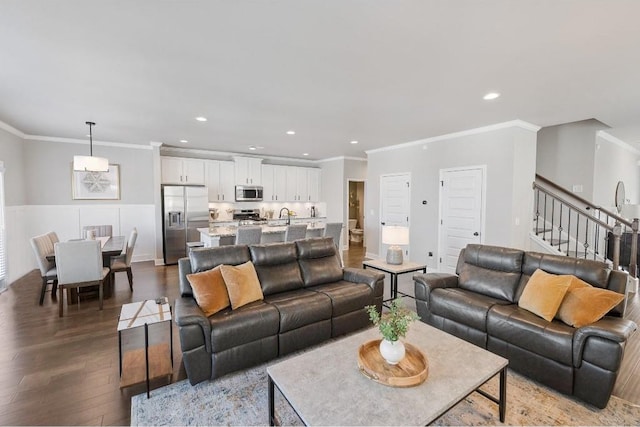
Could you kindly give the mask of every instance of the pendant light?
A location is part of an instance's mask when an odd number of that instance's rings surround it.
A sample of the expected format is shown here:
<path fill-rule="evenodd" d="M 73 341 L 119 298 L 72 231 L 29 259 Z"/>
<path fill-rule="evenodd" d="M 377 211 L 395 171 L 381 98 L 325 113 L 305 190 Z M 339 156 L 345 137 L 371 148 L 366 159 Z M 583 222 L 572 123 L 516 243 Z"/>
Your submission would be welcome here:
<path fill-rule="evenodd" d="M 107 172 L 109 169 L 108 159 L 100 157 L 94 157 L 92 147 L 92 126 L 96 126 L 94 122 L 87 121 L 86 123 L 89 127 L 90 133 L 89 135 L 90 139 L 90 156 L 74 156 L 73 167 L 74 171 L 99 172 Z"/>

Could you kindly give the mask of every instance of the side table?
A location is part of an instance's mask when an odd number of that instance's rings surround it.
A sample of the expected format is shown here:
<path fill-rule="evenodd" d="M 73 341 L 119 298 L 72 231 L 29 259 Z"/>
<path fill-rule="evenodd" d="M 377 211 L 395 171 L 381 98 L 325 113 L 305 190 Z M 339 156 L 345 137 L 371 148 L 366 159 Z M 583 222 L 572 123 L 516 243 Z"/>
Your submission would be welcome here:
<path fill-rule="evenodd" d="M 426 265 L 413 262 L 407 261 L 399 265 L 389 264 L 382 260 L 365 260 L 363 263 L 363 269 L 370 268 L 390 274 L 391 280 L 391 298 L 383 301 L 383 303 L 394 300 L 394 299 L 398 298 L 398 294 L 416 299 L 414 296 L 398 291 L 398 275 L 411 272 L 421 271 L 426 274 Z"/>
<path fill-rule="evenodd" d="M 155 300 L 147 300 L 123 305 L 117 327 L 119 343 L 120 388 L 126 387 L 146 382 L 147 397 L 149 398 L 150 380 L 165 376 L 171 377 L 173 370 L 173 343 L 171 307 L 166 296 Z M 123 353 L 122 344 L 122 331 L 129 331 L 140 327 L 144 327 L 145 344 L 143 349 L 128 350 Z M 169 344 L 165 343 L 149 345 L 149 326 L 157 323 L 169 322 Z"/>

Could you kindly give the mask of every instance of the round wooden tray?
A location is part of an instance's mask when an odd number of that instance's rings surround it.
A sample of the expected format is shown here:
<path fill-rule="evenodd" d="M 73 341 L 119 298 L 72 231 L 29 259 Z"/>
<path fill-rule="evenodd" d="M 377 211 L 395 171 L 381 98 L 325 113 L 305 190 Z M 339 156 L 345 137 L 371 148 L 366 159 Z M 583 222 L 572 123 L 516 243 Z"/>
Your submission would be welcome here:
<path fill-rule="evenodd" d="M 404 343 L 406 352 L 405 358 L 396 365 L 391 365 L 387 363 L 381 355 L 379 349 L 380 339 L 367 342 L 360 346 L 358 356 L 358 365 L 360 370 L 364 375 L 373 380 L 382 384 L 393 387 L 409 387 L 416 386 L 423 383 L 427 379 L 429 367 L 428 360 L 424 354 L 416 347 L 408 343 Z"/>

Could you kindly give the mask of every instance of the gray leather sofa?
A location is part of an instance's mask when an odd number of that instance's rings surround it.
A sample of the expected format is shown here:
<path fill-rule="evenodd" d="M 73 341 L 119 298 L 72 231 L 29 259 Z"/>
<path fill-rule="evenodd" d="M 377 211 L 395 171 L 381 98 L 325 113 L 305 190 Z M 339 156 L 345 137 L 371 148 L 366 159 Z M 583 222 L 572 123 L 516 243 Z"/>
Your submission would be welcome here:
<path fill-rule="evenodd" d="M 556 319 L 549 322 L 519 307 L 517 303 L 529 278 L 539 268 L 552 274 L 572 274 L 594 286 L 625 294 L 626 274 L 612 270 L 603 262 L 482 245 L 468 245 L 460 254 L 455 275 L 436 273 L 414 275 L 417 312 L 422 321 L 509 359 L 510 368 L 566 394 L 574 396 L 602 409 L 607 405 L 614 386 L 623 356 L 626 341 L 637 327 L 634 322 L 623 319 L 626 298 L 598 322 L 579 328 L 573 328 Z"/>
<path fill-rule="evenodd" d="M 208 379 L 216 378 L 237 370 L 249 367 L 324 341 L 369 326 L 369 320 L 364 306 L 375 305 L 381 310 L 384 285 L 384 274 L 353 268 L 342 268 L 335 244 L 331 238 L 313 238 L 294 242 L 252 246 L 240 245 L 193 250 L 187 258 L 178 260 L 181 297 L 175 301 L 175 321 L 179 328 L 183 359 L 187 375 L 192 385 Z M 196 303 L 186 275 L 211 269 L 220 264 L 237 265 L 251 260 L 256 268 L 265 300 L 250 303 L 235 310 L 228 308 L 207 318 Z"/>

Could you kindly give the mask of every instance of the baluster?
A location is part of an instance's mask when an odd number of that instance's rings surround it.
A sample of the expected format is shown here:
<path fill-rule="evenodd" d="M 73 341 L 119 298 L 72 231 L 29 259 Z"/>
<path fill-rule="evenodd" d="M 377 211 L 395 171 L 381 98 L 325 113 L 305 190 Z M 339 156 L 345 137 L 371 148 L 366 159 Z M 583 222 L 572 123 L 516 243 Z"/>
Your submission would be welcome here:
<path fill-rule="evenodd" d="M 629 274 L 634 278 L 638 277 L 637 276 L 637 258 L 638 244 L 639 222 L 639 218 L 634 218 L 632 222 L 631 249 L 629 270 Z"/>
<path fill-rule="evenodd" d="M 553 239 L 554 227 L 554 223 L 555 203 L 555 198 L 552 198 L 551 203 L 552 201 L 551 220 L 551 232 L 550 241 L 552 247 L 553 245 Z"/>
<path fill-rule="evenodd" d="M 562 220 L 563 204 L 564 203 L 560 202 L 560 214 L 558 230 L 559 231 L 558 250 L 560 253 L 561 251 L 561 243 L 563 227 L 562 226 Z"/>
<path fill-rule="evenodd" d="M 578 250 L 579 234 L 579 230 L 580 216 L 578 212 L 576 220 L 576 234 L 575 241 L 576 239 L 575 251 L 576 255 L 575 256 L 577 257 Z"/>
<path fill-rule="evenodd" d="M 545 192 L 544 197 L 544 205 L 543 224 L 543 230 L 546 230 L 546 224 L 547 202 L 547 195 Z M 546 240 L 546 232 L 543 232 L 543 240 L 547 241 Z"/>
<path fill-rule="evenodd" d="M 599 248 L 599 231 L 601 227 L 600 225 L 597 225 L 595 231 L 595 236 L 594 255 L 594 260 L 597 260 L 597 256 L 599 253 L 598 246 Z"/>
<path fill-rule="evenodd" d="M 536 235 L 539 235 L 540 231 L 539 226 L 539 220 L 540 212 L 539 214 L 540 190 L 538 189 L 536 189 L 536 224 L 535 222 L 536 230 Z"/>
<path fill-rule="evenodd" d="M 614 226 L 612 234 L 614 239 L 613 250 L 613 270 L 618 270 L 619 266 L 620 248 L 620 239 L 622 232 L 622 228 L 619 222 L 617 220 Z"/>
<path fill-rule="evenodd" d="M 585 240 L 583 245 L 585 250 L 584 257 L 586 260 L 587 256 L 589 244 L 588 241 L 589 232 L 588 231 L 589 225 L 589 221 L 588 217 L 586 217 L 585 232 Z M 576 256 L 577 258 L 577 253 Z"/>

